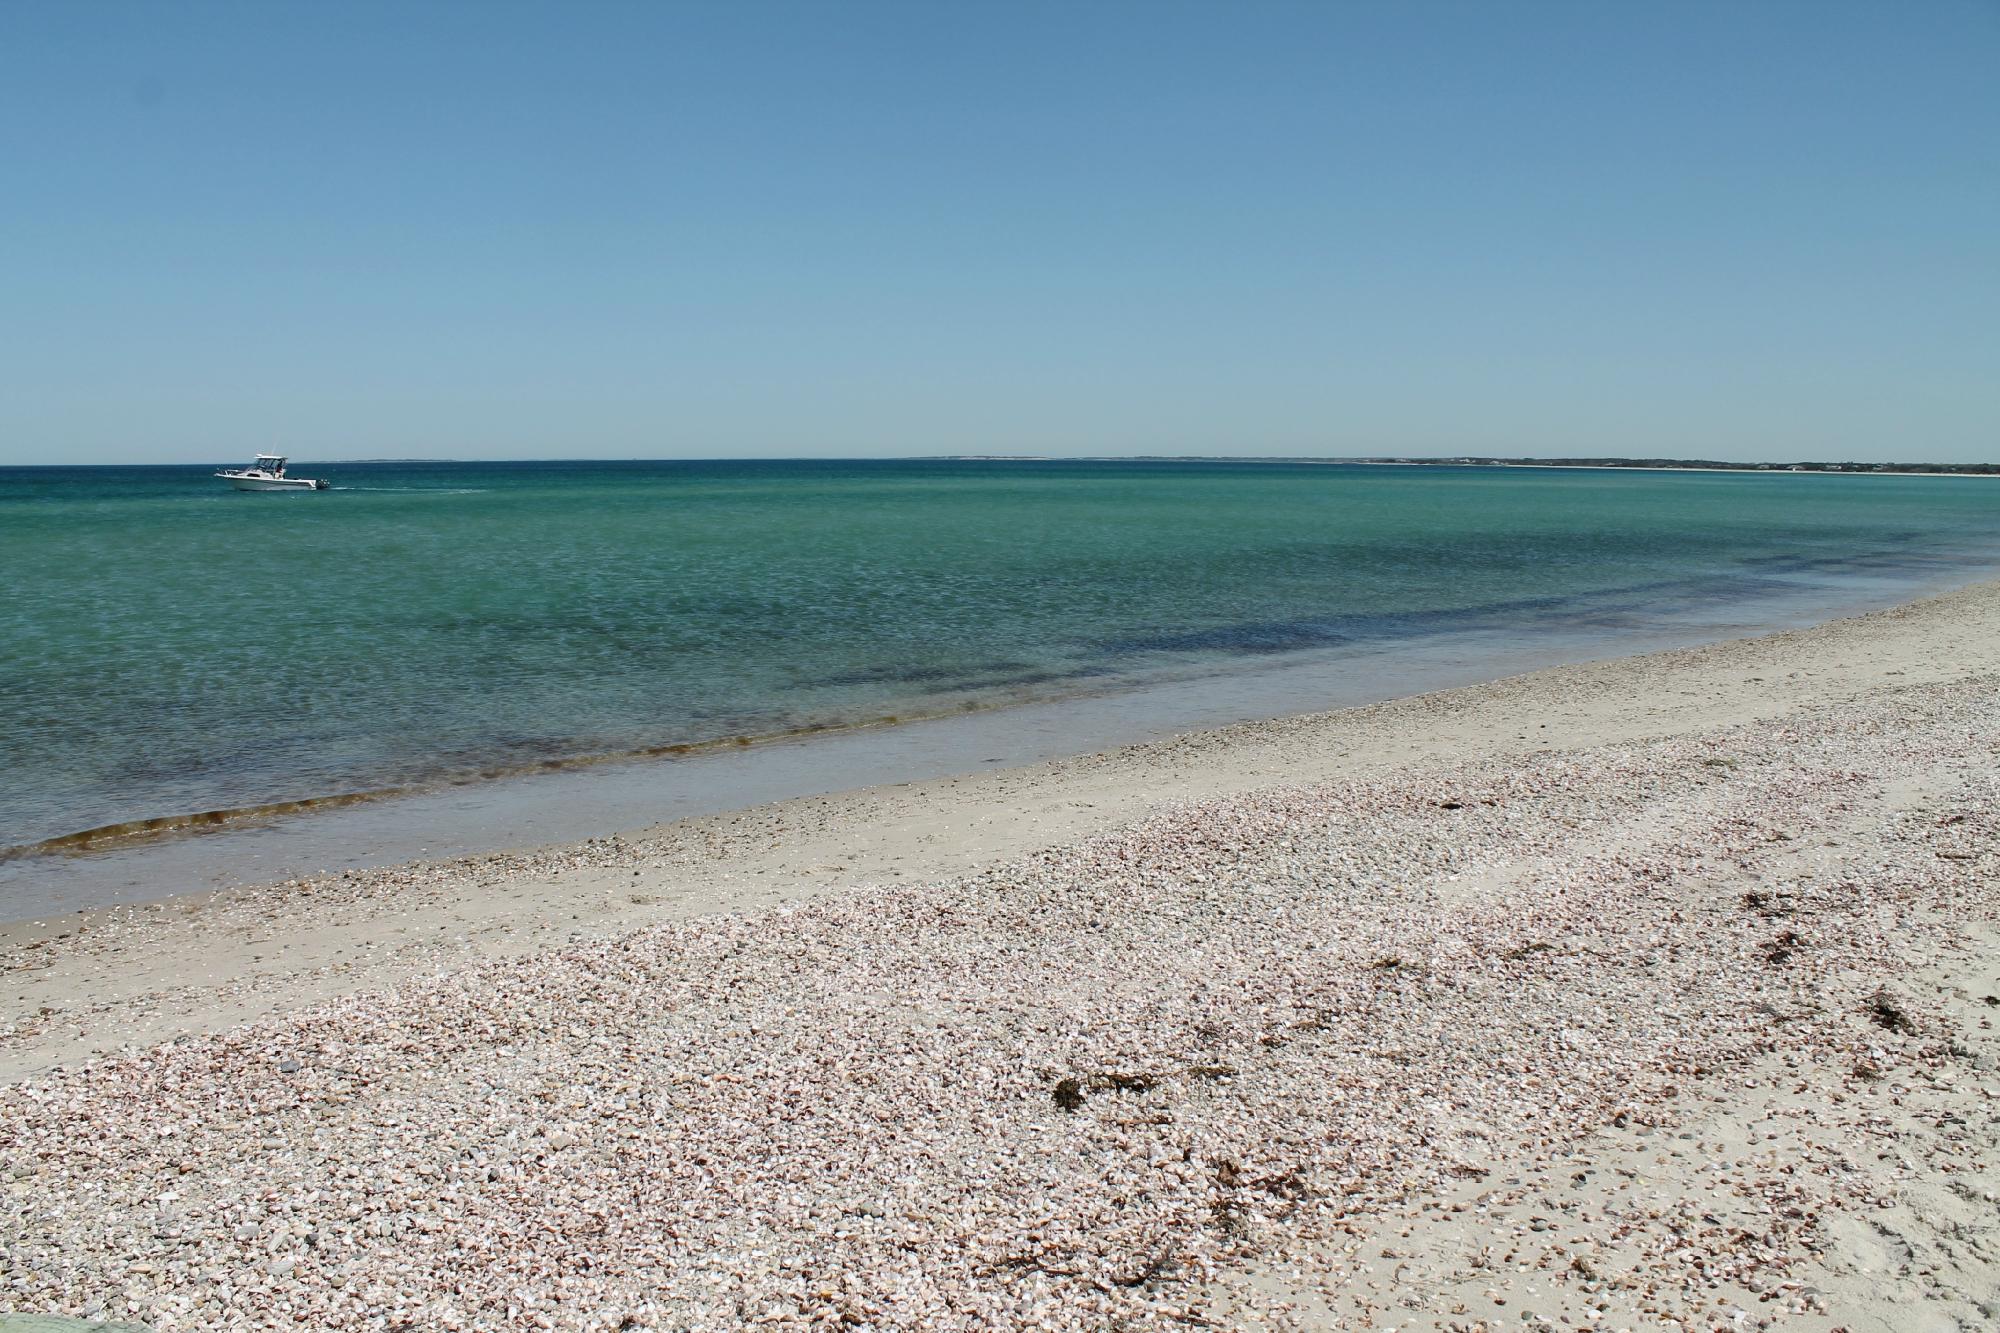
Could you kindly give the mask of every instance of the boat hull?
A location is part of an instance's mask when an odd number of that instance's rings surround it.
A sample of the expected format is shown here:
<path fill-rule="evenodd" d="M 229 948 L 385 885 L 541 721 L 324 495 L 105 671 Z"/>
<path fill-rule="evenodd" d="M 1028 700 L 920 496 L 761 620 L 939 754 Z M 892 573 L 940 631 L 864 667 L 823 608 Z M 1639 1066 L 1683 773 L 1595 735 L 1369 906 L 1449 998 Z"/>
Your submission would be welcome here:
<path fill-rule="evenodd" d="M 311 491 L 319 488 L 318 482 L 311 479 L 226 477 L 232 487 L 237 490 L 266 492 L 273 491 Z"/>

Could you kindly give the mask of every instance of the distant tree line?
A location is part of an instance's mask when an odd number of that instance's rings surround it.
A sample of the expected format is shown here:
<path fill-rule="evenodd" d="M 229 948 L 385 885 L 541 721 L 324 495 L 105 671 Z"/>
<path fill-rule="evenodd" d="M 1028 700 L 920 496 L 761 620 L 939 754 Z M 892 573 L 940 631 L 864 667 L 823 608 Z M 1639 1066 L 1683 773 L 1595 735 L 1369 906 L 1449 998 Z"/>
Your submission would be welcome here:
<path fill-rule="evenodd" d="M 1869 473 L 1943 473 L 1977 475 L 2000 475 L 2000 463 L 1956 464 L 1938 463 L 1840 462 L 1808 461 L 1787 463 L 1775 462 L 1739 462 L 1691 459 L 1573 458 L 1501 458 L 1468 456 L 1455 458 L 1385 458 L 1364 460 L 1372 462 L 1441 465 L 1574 467 L 1716 470 Z"/>

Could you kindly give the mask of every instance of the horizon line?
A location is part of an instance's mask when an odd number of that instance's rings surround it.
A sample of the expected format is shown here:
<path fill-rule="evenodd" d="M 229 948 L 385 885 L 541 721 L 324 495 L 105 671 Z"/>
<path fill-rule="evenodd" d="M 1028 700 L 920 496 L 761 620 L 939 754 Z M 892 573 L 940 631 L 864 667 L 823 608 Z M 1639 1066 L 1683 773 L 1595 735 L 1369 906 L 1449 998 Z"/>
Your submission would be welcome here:
<path fill-rule="evenodd" d="M 310 458 L 311 466 L 413 465 L 545 465 L 684 463 L 827 463 L 978 462 L 1112 463 L 1125 462 L 1283 463 L 1393 465 L 1531 465 L 1557 467 L 1657 466 L 1678 470 L 1713 468 L 1725 470 L 1874 468 L 1907 471 L 2000 467 L 2000 462 L 1896 461 L 1860 458 L 1723 460 L 1655 455 L 1482 455 L 1458 453 L 1373 455 L 1273 454 L 1269 455 L 1175 454 L 1114 454 L 954 453 L 946 454 L 591 457 L 566 458 L 390 457 Z M 0 470 L 118 468 L 189 468 L 230 464 L 234 457 L 174 462 L 3 463 Z"/>

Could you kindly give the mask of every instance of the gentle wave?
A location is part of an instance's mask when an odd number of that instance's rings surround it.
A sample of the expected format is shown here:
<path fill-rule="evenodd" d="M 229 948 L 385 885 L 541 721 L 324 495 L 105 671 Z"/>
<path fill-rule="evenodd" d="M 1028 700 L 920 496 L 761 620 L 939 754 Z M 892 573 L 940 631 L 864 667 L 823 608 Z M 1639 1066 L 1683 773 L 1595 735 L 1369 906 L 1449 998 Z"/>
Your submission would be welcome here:
<path fill-rule="evenodd" d="M 428 781 L 257 804 L 121 821 L 0 849 L 0 862 L 47 855 L 76 855 L 121 848 L 179 835 L 226 831 L 276 817 L 305 814 L 494 781 L 626 763 L 696 756 L 768 744 L 907 724 L 1004 706 L 998 703 L 987 705 L 963 704 L 952 709 L 876 716 L 852 722 L 806 723 L 762 733 L 653 745 L 599 753 L 560 756 L 440 776 Z"/>

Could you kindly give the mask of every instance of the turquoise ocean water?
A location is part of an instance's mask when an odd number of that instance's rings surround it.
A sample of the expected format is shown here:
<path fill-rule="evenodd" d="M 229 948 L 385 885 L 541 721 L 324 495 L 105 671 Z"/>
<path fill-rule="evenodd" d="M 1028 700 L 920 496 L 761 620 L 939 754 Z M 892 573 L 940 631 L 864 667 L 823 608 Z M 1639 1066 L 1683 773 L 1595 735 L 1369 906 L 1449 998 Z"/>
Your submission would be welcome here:
<path fill-rule="evenodd" d="M 1455 635 L 1613 640 L 1695 608 L 1758 624 L 1804 595 L 1869 598 L 1973 577 L 2000 564 L 2000 482 L 1975 479 L 1272 464 L 903 461 L 826 463 L 336 464 L 295 466 L 334 489 L 298 495 L 236 494 L 200 468 L 0 469 L 0 845 L 18 847 L 108 825 L 518 772 L 561 761 L 1105 692 L 1301 659 L 1393 661 L 1382 649 Z"/>

